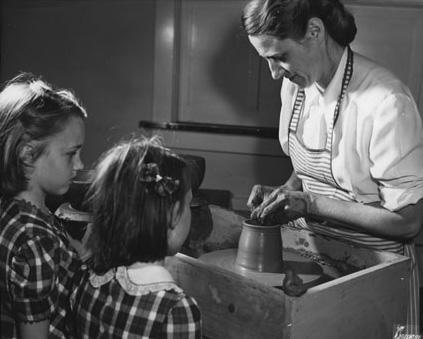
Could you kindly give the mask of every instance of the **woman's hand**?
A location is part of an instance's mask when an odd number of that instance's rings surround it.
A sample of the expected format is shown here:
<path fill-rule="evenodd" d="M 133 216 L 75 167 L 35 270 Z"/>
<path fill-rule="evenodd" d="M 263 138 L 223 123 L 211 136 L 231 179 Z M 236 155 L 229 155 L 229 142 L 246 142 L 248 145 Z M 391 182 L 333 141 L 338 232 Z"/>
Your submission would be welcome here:
<path fill-rule="evenodd" d="M 247 204 L 248 208 L 252 211 L 262 204 L 269 196 L 271 194 L 276 190 L 283 191 L 300 191 L 302 188 L 302 181 L 296 175 L 295 171 L 292 171 L 291 175 L 285 183 L 281 186 L 274 186 L 254 185 L 250 194 Z"/>
<path fill-rule="evenodd" d="M 312 197 L 311 193 L 287 190 L 285 186 L 282 186 L 275 189 L 269 194 L 268 187 L 257 185 L 253 187 L 252 192 L 248 201 L 248 205 L 252 211 L 251 214 L 251 218 L 259 220 L 263 224 L 287 223 L 289 221 L 308 215 L 311 209 Z M 258 205 L 257 202 L 261 202 Z"/>
<path fill-rule="evenodd" d="M 278 189 L 278 187 L 267 186 L 263 185 L 254 185 L 251 191 L 249 198 L 247 202 L 247 207 L 252 211 L 254 210 L 263 203 L 275 189 Z"/>

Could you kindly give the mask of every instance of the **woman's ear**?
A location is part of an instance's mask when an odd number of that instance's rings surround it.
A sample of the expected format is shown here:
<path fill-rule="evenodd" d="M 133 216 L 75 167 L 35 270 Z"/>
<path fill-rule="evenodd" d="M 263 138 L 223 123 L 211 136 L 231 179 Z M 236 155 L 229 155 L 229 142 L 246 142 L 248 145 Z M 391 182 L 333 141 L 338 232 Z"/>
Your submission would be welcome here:
<path fill-rule="evenodd" d="M 313 17 L 309 19 L 305 36 L 305 39 L 320 40 L 324 37 L 325 29 L 325 27 L 322 20 L 321 19 L 316 17 Z"/>
<path fill-rule="evenodd" d="M 172 209 L 171 215 L 171 219 L 170 228 L 173 230 L 179 222 L 181 217 L 180 210 L 180 202 L 178 201 L 176 201 Z"/>

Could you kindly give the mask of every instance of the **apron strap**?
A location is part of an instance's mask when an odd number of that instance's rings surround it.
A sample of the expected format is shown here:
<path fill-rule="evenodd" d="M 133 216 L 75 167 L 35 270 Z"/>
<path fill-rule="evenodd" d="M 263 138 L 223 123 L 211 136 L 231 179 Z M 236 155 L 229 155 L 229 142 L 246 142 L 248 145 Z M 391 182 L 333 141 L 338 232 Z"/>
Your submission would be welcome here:
<path fill-rule="evenodd" d="M 303 88 L 298 88 L 297 93 L 294 104 L 291 116 L 290 124 L 289 125 L 289 129 L 290 133 L 296 133 L 299 119 L 301 112 L 303 108 L 303 105 L 305 101 L 305 92 Z"/>
<path fill-rule="evenodd" d="M 348 86 L 352 76 L 353 70 L 353 54 L 351 49 L 348 45 L 347 50 L 347 60 L 344 71 L 344 75 L 343 75 L 341 91 L 338 97 L 337 103 L 334 112 L 333 118 L 329 127 L 327 135 L 328 135 L 327 139 L 326 148 L 331 151 L 332 146 L 333 134 L 333 130 L 336 122 L 339 116 L 341 104 L 345 96 L 346 90 Z"/>

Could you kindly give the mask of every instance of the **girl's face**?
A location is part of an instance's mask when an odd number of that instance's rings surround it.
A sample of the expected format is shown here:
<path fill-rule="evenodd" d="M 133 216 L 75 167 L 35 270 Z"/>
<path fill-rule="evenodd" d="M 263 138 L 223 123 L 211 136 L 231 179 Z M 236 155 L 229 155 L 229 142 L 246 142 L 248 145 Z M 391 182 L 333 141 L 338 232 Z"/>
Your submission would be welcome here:
<path fill-rule="evenodd" d="M 267 35 L 259 35 L 257 36 L 249 36 L 249 40 L 260 56 L 267 60 L 270 71 L 273 79 L 277 80 L 284 77 L 295 83 L 302 88 L 311 86 L 318 79 L 318 59 L 315 48 L 307 41 L 300 43 L 288 38 L 281 40 L 275 37 Z"/>
<path fill-rule="evenodd" d="M 169 255 L 173 255 L 179 251 L 184 243 L 189 233 L 191 224 L 191 210 L 190 205 L 192 198 L 192 192 L 190 189 L 186 194 L 184 198 L 184 208 L 182 212 L 178 215 L 176 215 L 177 221 L 173 226 L 173 228 L 169 229 L 168 236 L 168 243 Z"/>
<path fill-rule="evenodd" d="M 64 130 L 48 138 L 46 147 L 42 154 L 34 161 L 33 166 L 29 174 L 29 190 L 41 198 L 48 193 L 51 194 L 61 195 L 67 192 L 75 175 L 77 170 L 82 169 L 83 165 L 80 158 L 80 153 L 85 137 L 85 129 L 83 120 L 78 117 L 72 117 L 68 120 Z"/>

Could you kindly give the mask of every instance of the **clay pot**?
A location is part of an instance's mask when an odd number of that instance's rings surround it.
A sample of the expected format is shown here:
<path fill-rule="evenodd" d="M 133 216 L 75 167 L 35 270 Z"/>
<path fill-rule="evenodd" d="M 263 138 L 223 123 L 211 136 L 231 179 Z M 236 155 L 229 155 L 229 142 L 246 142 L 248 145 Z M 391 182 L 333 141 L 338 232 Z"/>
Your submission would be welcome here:
<path fill-rule="evenodd" d="M 282 250 L 281 225 L 263 226 L 258 224 L 251 220 L 245 220 L 243 223 L 242 229 L 239 241 L 235 265 L 241 268 L 260 272 L 279 273 L 283 272 L 283 261 Z"/>

